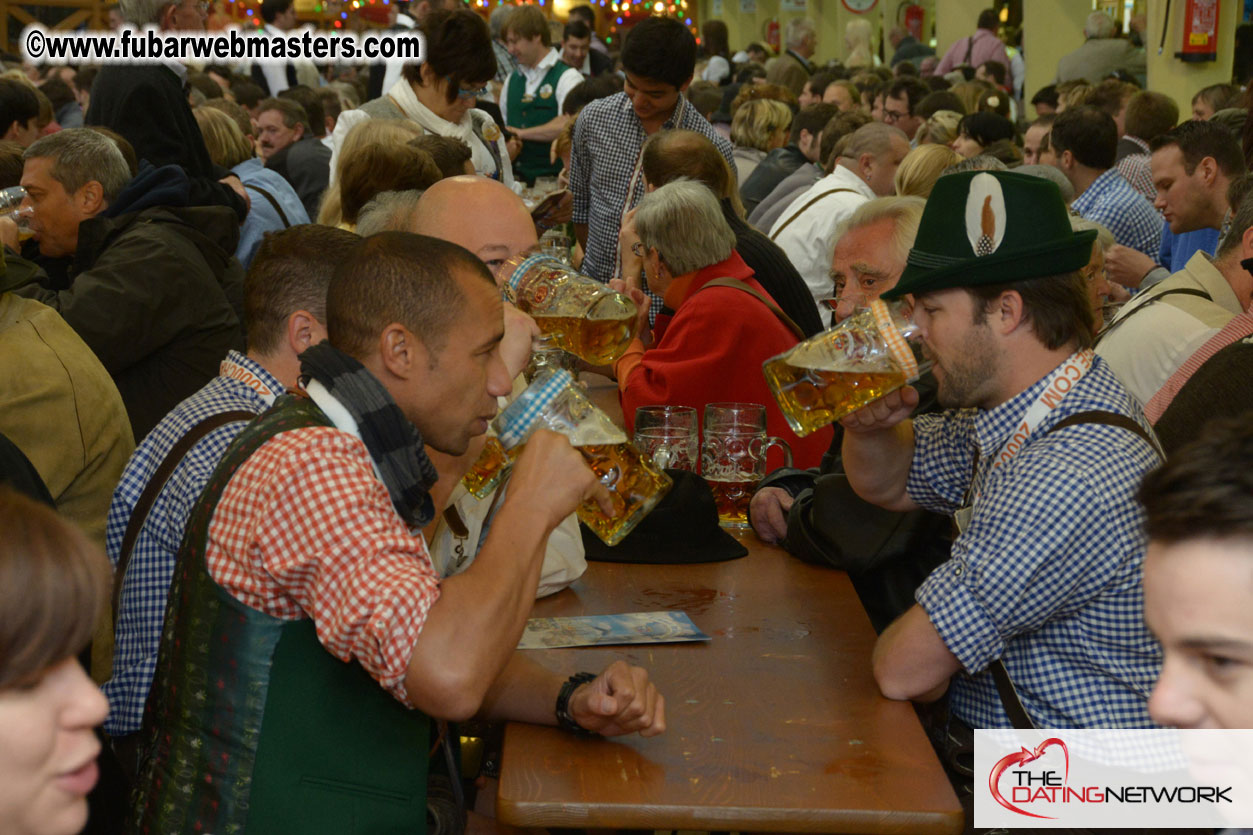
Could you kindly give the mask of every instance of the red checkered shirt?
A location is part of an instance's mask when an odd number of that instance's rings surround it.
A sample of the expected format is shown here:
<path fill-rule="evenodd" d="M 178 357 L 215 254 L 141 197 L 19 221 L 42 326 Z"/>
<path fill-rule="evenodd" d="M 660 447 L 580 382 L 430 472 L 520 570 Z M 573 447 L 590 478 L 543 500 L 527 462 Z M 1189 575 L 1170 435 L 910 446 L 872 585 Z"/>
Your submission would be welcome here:
<path fill-rule="evenodd" d="M 287 431 L 264 443 L 238 470 L 227 485 L 210 521 L 206 564 L 213 579 L 240 602 L 284 621 L 312 617 L 320 642 L 334 656 L 344 661 L 355 660 L 397 699 L 409 705 L 403 678 L 429 609 L 439 595 L 439 580 L 421 535 L 412 535 L 394 509 L 386 486 L 378 479 L 365 444 L 352 434 L 328 426 Z"/>

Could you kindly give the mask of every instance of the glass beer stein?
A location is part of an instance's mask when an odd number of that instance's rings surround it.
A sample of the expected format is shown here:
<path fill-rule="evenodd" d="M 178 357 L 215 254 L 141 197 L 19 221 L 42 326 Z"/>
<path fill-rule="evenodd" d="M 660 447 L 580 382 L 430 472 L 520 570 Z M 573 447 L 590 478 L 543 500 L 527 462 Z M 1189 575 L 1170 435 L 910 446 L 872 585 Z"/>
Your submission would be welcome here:
<path fill-rule="evenodd" d="M 930 362 L 921 359 L 917 325 L 910 321 L 905 303 L 876 300 L 832 328 L 763 363 L 763 374 L 788 423 L 798 436 L 804 437 L 873 401 L 918 379 L 930 366 Z"/>
<path fill-rule="evenodd" d="M 766 473 L 766 461 L 769 448 L 776 445 L 783 447 L 786 467 L 792 465 L 791 451 L 785 441 L 767 435 L 765 407 L 759 404 L 741 403 L 712 403 L 705 406 L 702 457 L 702 476 L 711 486 L 721 527 L 741 529 L 749 527 L 748 509 L 753 492 Z"/>
<path fill-rule="evenodd" d="M 462 485 L 478 499 L 482 500 L 494 490 L 521 450 L 521 446 L 507 451 L 497 437 L 489 431 L 484 448 L 474 463 L 462 478 Z"/>
<path fill-rule="evenodd" d="M 679 469 L 695 472 L 699 458 L 698 424 L 696 411 L 693 407 L 659 405 L 638 407 L 635 413 L 633 441 L 640 452 L 649 457 L 660 469 Z"/>
<path fill-rule="evenodd" d="M 535 379 L 492 423 L 506 454 L 515 453 L 536 428 L 546 428 L 566 436 L 609 492 L 615 512 L 607 516 L 595 501 L 584 502 L 576 511 L 578 518 L 610 547 L 616 545 L 649 513 L 671 488 L 672 480 L 646 456 L 642 455 L 628 439 L 624 431 L 588 399 L 569 371 L 561 369 L 543 369 Z"/>
<path fill-rule="evenodd" d="M 534 318 L 541 332 L 552 337 L 556 346 L 594 365 L 608 365 L 622 356 L 634 335 L 637 307 L 628 296 L 614 291 L 598 281 L 582 275 L 547 254 L 522 254 L 511 257 L 502 265 L 500 275 L 507 300 Z"/>

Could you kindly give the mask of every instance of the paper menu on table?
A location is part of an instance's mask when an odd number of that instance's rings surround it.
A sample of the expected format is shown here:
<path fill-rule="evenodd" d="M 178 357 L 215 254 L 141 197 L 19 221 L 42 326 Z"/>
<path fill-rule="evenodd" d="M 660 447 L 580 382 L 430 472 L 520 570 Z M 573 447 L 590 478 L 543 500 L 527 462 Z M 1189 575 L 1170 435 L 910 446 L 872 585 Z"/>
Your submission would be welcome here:
<path fill-rule="evenodd" d="M 699 630 L 686 613 L 666 611 L 593 616 L 538 618 L 529 619 L 517 649 L 544 649 L 585 646 L 703 641 L 710 641 L 710 637 Z"/>

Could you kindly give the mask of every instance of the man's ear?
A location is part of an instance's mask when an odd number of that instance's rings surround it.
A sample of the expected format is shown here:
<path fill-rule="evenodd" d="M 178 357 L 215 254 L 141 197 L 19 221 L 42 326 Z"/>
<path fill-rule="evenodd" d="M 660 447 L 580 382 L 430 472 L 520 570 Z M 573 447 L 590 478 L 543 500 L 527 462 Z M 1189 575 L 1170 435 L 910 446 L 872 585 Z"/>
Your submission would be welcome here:
<path fill-rule="evenodd" d="M 303 122 L 298 122 L 294 129 L 295 136 L 294 141 L 300 141 L 304 136 L 305 130 L 305 126 Z"/>
<path fill-rule="evenodd" d="M 869 153 L 863 153 L 858 158 L 858 163 L 859 171 L 863 177 L 867 174 L 874 165 L 876 161 L 876 155 Z"/>
<path fill-rule="evenodd" d="M 689 76 L 678 88 L 679 93 L 682 94 L 686 92 L 690 85 L 694 77 L 695 76 Z"/>
<path fill-rule="evenodd" d="M 426 345 L 404 326 L 398 323 L 393 323 L 384 328 L 379 338 L 380 359 L 385 370 L 398 379 L 408 380 L 427 372 L 431 366 L 431 357 Z"/>
<path fill-rule="evenodd" d="M 1022 297 L 1017 291 L 1009 290 L 1003 292 L 994 303 L 994 307 L 989 316 L 994 319 L 994 329 L 1002 335 L 1009 335 L 1023 324 L 1025 312 Z"/>
<path fill-rule="evenodd" d="M 75 201 L 84 216 L 91 217 L 106 209 L 108 204 L 104 197 L 102 185 L 97 181 L 92 180 L 83 185 L 75 195 Z"/>
<path fill-rule="evenodd" d="M 1242 236 L 1241 247 L 1241 260 L 1253 257 L 1253 226 L 1248 229 L 1246 229 Z"/>
<path fill-rule="evenodd" d="M 177 6 L 177 1 L 163 6 L 158 16 L 157 23 L 158 27 L 163 30 L 168 30 L 173 28 L 172 23 L 172 17 L 176 14 Z"/>
<path fill-rule="evenodd" d="M 11 141 L 16 141 L 16 136 L 19 124 L 18 120 L 14 120 L 2 136 L 0 136 L 0 140 Z"/>
<path fill-rule="evenodd" d="M 1219 169 L 1216 160 L 1212 157 L 1206 156 L 1197 164 L 1197 169 L 1200 173 L 1203 184 L 1210 187 L 1214 182 L 1218 174 Z"/>
<path fill-rule="evenodd" d="M 326 338 L 326 329 L 310 311 L 302 309 L 294 312 L 288 317 L 286 335 L 289 348 L 297 355 Z"/>

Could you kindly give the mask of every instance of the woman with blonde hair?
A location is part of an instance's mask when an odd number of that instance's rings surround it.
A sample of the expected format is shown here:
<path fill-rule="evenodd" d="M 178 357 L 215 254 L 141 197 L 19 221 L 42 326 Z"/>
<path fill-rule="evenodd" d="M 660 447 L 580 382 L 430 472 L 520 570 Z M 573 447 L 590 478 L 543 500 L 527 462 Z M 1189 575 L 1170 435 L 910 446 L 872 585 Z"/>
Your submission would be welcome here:
<path fill-rule="evenodd" d="M 249 195 L 250 208 L 242 226 L 235 256 L 246 269 L 250 264 L 265 234 L 272 231 L 280 231 L 291 226 L 311 222 L 297 193 L 282 175 L 265 167 L 263 161 L 256 157 L 253 144 L 243 133 L 236 121 L 219 109 L 202 106 L 193 110 L 211 160 L 216 164 L 228 169 L 238 177 Z"/>
<path fill-rule="evenodd" d="M 331 184 L 324 193 L 316 222 L 323 225 L 338 226 L 343 222 L 341 197 L 339 184 L 348 161 L 361 153 L 367 145 L 380 145 L 389 144 L 404 145 L 412 139 L 423 134 L 423 130 L 417 123 L 404 119 L 391 119 L 375 118 L 357 123 L 344 135 Z"/>
<path fill-rule="evenodd" d="M 739 183 L 745 182 L 768 152 L 784 146 L 788 141 L 792 119 L 792 110 L 780 101 L 768 99 L 755 99 L 744 104 L 736 111 L 731 124 L 730 137 L 734 147 L 734 159 Z"/>
<path fill-rule="evenodd" d="M 110 568 L 103 554 L 76 528 L 56 515 L 54 511 L 8 488 L 0 487 L 0 658 L 0 831 L 25 835 L 71 835 L 82 830 L 88 819 L 87 796 L 98 780 L 97 758 L 101 749 L 95 730 L 106 717 L 108 702 L 78 662 L 77 654 L 88 645 L 109 585 Z"/>
<path fill-rule="evenodd" d="M 844 64 L 847 69 L 877 66 L 878 60 L 872 49 L 872 35 L 873 29 L 869 20 L 860 17 L 847 22 L 844 39 L 846 50 Z"/>
<path fill-rule="evenodd" d="M 935 144 L 939 145 L 950 146 L 958 135 L 958 129 L 962 116 L 954 110 L 939 110 L 932 114 L 919 129 L 915 136 L 916 145 Z"/>
<path fill-rule="evenodd" d="M 894 182 L 897 196 L 905 197 L 912 196 L 928 198 L 938 178 L 946 168 L 961 161 L 962 157 L 945 145 L 927 143 L 910 151 L 901 162 L 896 172 Z"/>

